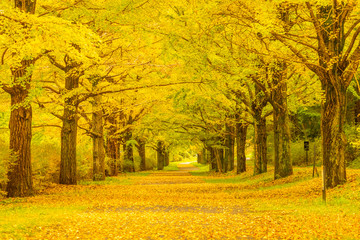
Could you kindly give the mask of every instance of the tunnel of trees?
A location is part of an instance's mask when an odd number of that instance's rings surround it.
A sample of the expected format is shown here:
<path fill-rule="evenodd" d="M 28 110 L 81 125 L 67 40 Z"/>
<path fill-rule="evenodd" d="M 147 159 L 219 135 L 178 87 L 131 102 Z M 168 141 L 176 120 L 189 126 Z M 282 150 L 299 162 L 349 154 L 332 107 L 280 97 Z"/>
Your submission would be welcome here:
<path fill-rule="evenodd" d="M 230 1 L 101 1 L 12 0 L 0 2 L 0 109 L 0 188 L 9 197 L 21 197 L 35 194 L 35 186 L 49 182 L 74 185 L 81 179 L 105 180 L 105 176 L 115 176 L 122 172 L 162 170 L 172 161 L 197 156 L 198 163 L 209 164 L 209 171 L 240 174 L 251 167 L 254 175 L 274 171 L 274 179 L 283 178 L 293 174 L 293 166 L 308 166 L 313 161 L 324 169 L 326 187 L 331 188 L 346 182 L 346 168 L 358 159 L 358 131 L 360 108 L 360 85 L 358 79 L 358 68 L 360 61 L 360 23 L 358 16 L 360 8 L 356 1 L 252 1 L 248 0 Z M 310 161 L 305 159 L 304 141 L 310 141 Z"/>

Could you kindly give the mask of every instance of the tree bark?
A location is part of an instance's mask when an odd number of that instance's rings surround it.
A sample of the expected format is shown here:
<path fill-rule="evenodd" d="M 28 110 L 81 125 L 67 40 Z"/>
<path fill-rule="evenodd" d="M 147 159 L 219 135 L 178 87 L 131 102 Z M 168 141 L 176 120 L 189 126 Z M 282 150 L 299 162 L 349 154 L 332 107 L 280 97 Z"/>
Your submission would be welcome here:
<path fill-rule="evenodd" d="M 107 139 L 107 150 L 106 152 L 109 159 L 109 170 L 110 168 L 109 175 L 112 176 L 117 176 L 118 174 L 118 165 L 120 157 L 119 156 L 120 144 L 119 140 L 112 136 L 109 136 Z"/>
<path fill-rule="evenodd" d="M 229 144 L 229 171 L 233 171 L 234 170 L 235 154 L 235 128 L 234 126 L 230 126 L 229 131 L 230 129 Z"/>
<path fill-rule="evenodd" d="M 131 130 L 129 130 L 125 133 L 124 140 L 124 170 L 130 172 L 135 172 L 134 160 L 133 149 L 133 145 L 128 143 L 132 138 L 132 134 Z"/>
<path fill-rule="evenodd" d="M 77 110 L 78 106 L 75 102 L 76 100 L 76 96 L 73 96 L 66 99 L 65 100 L 64 112 L 62 117 L 61 140 L 61 153 L 60 174 L 59 183 L 69 185 L 77 185 L 77 171 L 76 156 L 77 134 Z M 79 76 L 71 75 L 65 78 L 65 86 L 66 90 L 70 91 L 79 87 Z"/>
<path fill-rule="evenodd" d="M 24 102 L 28 96 L 28 89 L 31 88 L 27 85 L 25 89 L 18 85 L 11 88 L 11 106 L 14 107 L 11 112 L 9 125 L 10 131 L 10 164 L 7 175 L 8 177 L 8 181 L 6 189 L 7 193 L 7 197 L 21 197 L 33 195 L 32 169 L 31 162 L 31 143 L 32 133 L 31 129 L 32 117 L 32 110 L 31 106 L 25 106 Z M 20 77 L 21 73 L 15 73 L 15 76 Z"/>
<path fill-rule="evenodd" d="M 254 175 L 260 174 L 266 172 L 267 172 L 267 139 L 266 124 L 266 120 L 265 118 L 261 116 L 261 112 L 255 114 L 254 119 L 255 142 L 255 152 L 254 171 Z"/>
<path fill-rule="evenodd" d="M 12 75 L 14 79 L 14 85 L 11 87 L 2 87 L 11 97 L 11 111 L 9 124 L 10 134 L 10 165 L 7 173 L 8 181 L 6 188 L 7 193 L 7 197 L 21 197 L 33 195 L 32 169 L 31 162 L 31 145 L 32 133 L 31 129 L 32 119 L 32 110 L 31 105 L 27 105 L 26 103 L 29 93 L 32 75 L 29 71 L 29 67 L 33 65 L 36 62 L 33 60 L 21 60 L 21 67 L 12 69 Z M 35 12 L 36 1 L 26 0 L 14 0 L 15 7 L 25 12 L 34 14 Z"/>
<path fill-rule="evenodd" d="M 236 134 L 237 154 L 237 174 L 239 174 L 243 172 L 246 172 L 246 156 L 245 152 L 246 148 L 246 139 L 248 124 L 241 123 L 237 123 L 236 126 Z"/>
<path fill-rule="evenodd" d="M 223 149 L 214 148 L 214 152 L 216 164 L 216 172 L 220 172 L 221 174 L 223 171 L 223 167 L 222 169 L 224 157 L 223 156 Z"/>
<path fill-rule="evenodd" d="M 165 154 L 164 152 L 165 155 L 164 156 L 165 166 L 169 166 L 170 162 L 169 150 L 167 149 L 165 149 Z"/>
<path fill-rule="evenodd" d="M 96 181 L 105 180 L 105 151 L 104 144 L 103 121 L 103 114 L 102 110 L 98 106 L 101 101 L 101 96 L 97 96 L 95 97 L 94 98 L 93 106 L 92 123 L 92 130 L 93 152 L 93 180 Z"/>
<path fill-rule="evenodd" d="M 322 105 L 322 118 L 321 122 L 322 134 L 323 162 L 326 174 L 326 186 L 332 188 L 340 184 L 346 183 L 346 164 L 345 157 L 346 137 L 343 129 L 344 127 L 346 115 L 346 89 L 342 87 L 337 90 L 329 84 L 323 87 L 325 92 L 326 100 Z"/>
<path fill-rule="evenodd" d="M 140 139 L 137 139 L 138 144 L 136 145 L 138 150 L 139 155 L 141 160 L 140 161 L 140 171 L 145 171 L 146 169 L 146 148 L 145 141 Z"/>
<path fill-rule="evenodd" d="M 158 141 L 157 148 L 157 170 L 163 170 L 164 168 L 165 157 L 164 152 L 164 143 L 162 141 Z"/>
<path fill-rule="evenodd" d="M 273 81 L 277 88 L 274 92 L 273 98 L 274 118 L 274 147 L 275 155 L 274 164 L 275 162 L 274 179 L 286 177 L 292 175 L 293 173 L 292 163 L 290 151 L 291 139 L 288 110 L 287 103 L 287 85 L 285 77 L 286 71 L 285 72 L 286 67 L 284 63 L 281 66 L 282 71 L 275 72 Z"/>

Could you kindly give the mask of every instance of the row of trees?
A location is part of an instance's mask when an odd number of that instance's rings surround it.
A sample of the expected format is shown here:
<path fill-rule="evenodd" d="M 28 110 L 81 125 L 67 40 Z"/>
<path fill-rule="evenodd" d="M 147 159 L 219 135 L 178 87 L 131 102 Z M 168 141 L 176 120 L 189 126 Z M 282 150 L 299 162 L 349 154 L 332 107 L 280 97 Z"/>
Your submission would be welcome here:
<path fill-rule="evenodd" d="M 359 27 L 360 21 L 356 18 L 359 8 L 355 1 L 305 1 L 262 1 L 255 3 L 249 0 L 229 1 L 188 1 L 179 3 L 175 1 L 124 1 L 117 3 L 110 1 L 48 1 L 15 0 L 1 3 L 0 18 L 1 88 L 11 96 L 11 115 L 9 120 L 11 161 L 8 172 L 7 192 L 10 197 L 33 194 L 31 171 L 32 105 L 57 118 L 54 124 L 61 122 L 61 147 L 60 184 L 76 184 L 76 150 L 78 127 L 93 139 L 93 180 L 105 179 L 105 156 L 112 160 L 108 164 L 110 175 L 116 175 L 119 168 L 120 146 L 123 145 L 124 161 L 123 170 L 134 171 L 133 146 L 137 147 L 141 160 L 140 170 L 145 169 L 145 144 L 152 142 L 158 153 L 158 168 L 162 169 L 164 162 L 168 162 L 167 150 L 181 142 L 191 142 L 204 150 L 201 155 L 209 157 L 213 169 L 222 172 L 233 170 L 237 158 L 237 173 L 246 171 L 245 145 L 248 125 L 254 125 L 254 174 L 267 172 L 267 121 L 273 117 L 275 179 L 292 175 L 290 115 L 299 108 L 321 104 L 321 130 L 323 159 L 327 187 L 333 187 L 346 181 L 345 145 L 346 92 L 357 73 L 360 58 Z"/>

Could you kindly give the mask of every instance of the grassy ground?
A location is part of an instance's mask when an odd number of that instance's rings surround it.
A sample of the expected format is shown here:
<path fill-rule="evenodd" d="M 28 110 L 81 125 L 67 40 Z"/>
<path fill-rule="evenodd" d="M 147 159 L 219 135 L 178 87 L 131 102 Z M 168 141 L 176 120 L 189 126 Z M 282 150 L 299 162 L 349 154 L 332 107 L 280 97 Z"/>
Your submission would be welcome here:
<path fill-rule="evenodd" d="M 239 175 L 232 173 L 221 175 L 214 173 L 206 173 L 208 166 L 194 164 L 198 169 L 190 174 L 185 171 L 175 171 L 189 168 L 189 164 L 173 165 L 169 167 L 168 171 L 124 174 L 117 177 L 108 178 L 103 182 L 82 182 L 77 186 L 69 186 L 53 185 L 37 196 L 26 198 L 4 199 L 0 202 L 0 239 L 170 239 L 360 239 L 360 170 L 348 170 L 348 183 L 328 191 L 328 199 L 325 205 L 321 199 L 321 178 L 311 178 L 312 168 L 295 168 L 294 175 L 280 180 L 272 180 L 272 169 L 267 173 L 252 177 L 252 169 Z"/>

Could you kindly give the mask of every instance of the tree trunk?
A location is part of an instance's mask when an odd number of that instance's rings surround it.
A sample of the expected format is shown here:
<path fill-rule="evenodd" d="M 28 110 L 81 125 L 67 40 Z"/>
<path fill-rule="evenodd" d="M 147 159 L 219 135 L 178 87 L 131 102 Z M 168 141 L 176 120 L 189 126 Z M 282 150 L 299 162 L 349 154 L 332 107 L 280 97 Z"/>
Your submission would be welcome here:
<path fill-rule="evenodd" d="M 202 163 L 202 164 L 206 164 L 210 162 L 209 161 L 208 158 L 209 160 L 207 149 L 204 147 L 202 151 L 203 158 L 201 159 L 203 160 Z"/>
<path fill-rule="evenodd" d="M 322 87 L 325 91 L 326 101 L 322 105 L 322 118 L 321 122 L 322 134 L 323 162 L 326 174 L 326 186 L 332 188 L 340 184 L 346 183 L 346 164 L 345 157 L 346 137 L 344 131 L 344 127 L 346 115 L 346 89 L 342 88 L 336 91 L 333 86 L 327 85 Z"/>
<path fill-rule="evenodd" d="M 217 160 L 215 154 L 215 148 L 211 147 L 209 147 L 210 159 L 210 170 L 214 170 L 217 171 Z"/>
<path fill-rule="evenodd" d="M 62 117 L 61 140 L 61 155 L 60 172 L 60 176 L 59 183 L 69 185 L 77 185 L 77 179 L 76 153 L 77 135 L 77 109 L 78 105 L 75 103 L 76 99 L 76 95 L 71 97 L 65 99 L 64 113 Z M 66 90 L 70 91 L 79 87 L 79 76 L 69 76 L 65 78 L 65 86 Z"/>
<path fill-rule="evenodd" d="M 229 144 L 229 171 L 233 171 L 234 170 L 235 152 L 235 127 L 232 126 L 228 129 L 230 129 Z"/>
<path fill-rule="evenodd" d="M 138 150 L 139 155 L 141 160 L 140 161 L 140 171 L 145 171 L 146 169 L 146 148 L 145 141 L 140 139 L 137 139 L 138 144 L 136 145 Z"/>
<path fill-rule="evenodd" d="M 118 130 L 118 120 L 116 115 L 113 114 L 107 117 L 106 118 L 107 124 L 107 128 L 106 149 L 106 153 L 109 160 L 108 159 L 109 171 L 110 169 L 109 174 L 111 176 L 117 176 L 118 174 L 118 167 L 120 159 L 120 140 L 116 134 Z"/>
<path fill-rule="evenodd" d="M 281 62 L 277 62 L 273 70 L 273 82 L 275 89 L 272 93 L 273 118 L 274 120 L 274 163 L 275 167 L 274 174 L 274 179 L 277 179 L 289 176 L 293 174 L 290 146 L 291 146 L 290 121 L 289 117 L 287 101 L 287 67 L 286 63 Z"/>
<path fill-rule="evenodd" d="M 21 197 L 33 195 L 32 169 L 31 162 L 31 143 L 32 133 L 31 129 L 32 117 L 32 110 L 31 106 L 25 106 L 24 101 L 28 96 L 28 92 L 29 86 L 25 89 L 17 84 L 16 86 L 12 87 L 11 98 L 11 106 L 14 107 L 11 112 L 9 125 L 10 131 L 10 164 L 7 175 L 8 177 L 8 181 L 6 190 L 7 192 L 7 197 Z M 19 75 L 15 77 L 21 77 L 19 73 Z"/>
<path fill-rule="evenodd" d="M 101 101 L 101 96 L 97 96 L 95 97 L 94 98 L 93 108 L 92 121 L 92 130 L 93 152 L 93 179 L 94 181 L 105 180 L 105 150 L 104 145 L 103 122 L 103 115 L 102 111 L 98 106 Z"/>
<path fill-rule="evenodd" d="M 166 149 L 164 154 L 166 154 L 164 156 L 165 160 L 164 158 L 165 164 L 165 166 L 169 166 L 170 162 L 170 158 L 168 149 Z"/>
<path fill-rule="evenodd" d="M 202 152 L 198 152 L 197 155 L 197 163 L 201 164 L 200 163 L 202 162 L 202 158 L 203 158 Z"/>
<path fill-rule="evenodd" d="M 290 133 L 289 118 L 287 113 L 280 111 L 274 110 L 274 122 L 276 121 L 277 128 L 278 132 L 277 140 L 278 144 L 274 141 L 274 146 L 275 150 L 278 154 L 277 155 L 277 160 L 275 157 L 275 163 L 276 161 L 275 168 L 274 178 L 276 179 L 285 177 L 289 176 L 293 174 L 292 161 L 291 162 L 290 148 L 291 140 Z M 275 140 L 275 135 L 274 138 Z"/>
<path fill-rule="evenodd" d="M 135 172 L 134 160 L 133 149 L 133 145 L 127 142 L 131 140 L 132 140 L 132 134 L 131 130 L 129 130 L 125 133 L 124 142 L 124 170 L 130 172 Z"/>
<path fill-rule="evenodd" d="M 237 154 L 237 174 L 239 174 L 243 172 L 246 172 L 246 156 L 245 152 L 246 148 L 246 139 L 248 124 L 241 123 L 237 123 L 236 126 L 236 134 Z"/>
<path fill-rule="evenodd" d="M 107 150 L 106 152 L 109 159 L 109 166 L 110 170 L 109 175 L 112 176 L 117 176 L 118 174 L 118 169 L 119 155 L 120 145 L 119 140 L 114 137 L 110 135 L 107 139 Z"/>
<path fill-rule="evenodd" d="M 254 175 L 260 174 L 266 172 L 267 172 L 267 139 L 266 124 L 266 120 L 265 118 L 261 116 L 261 112 L 255 114 L 254 119 L 255 142 L 255 152 L 254 171 Z"/>
<path fill-rule="evenodd" d="M 274 130 L 275 130 L 274 134 L 275 164 L 274 179 L 286 177 L 292 175 L 293 173 L 292 163 L 290 151 L 291 139 L 288 110 L 287 103 L 287 86 L 285 78 L 284 80 L 285 75 L 282 71 L 277 78 L 277 90 L 274 98 L 275 102 L 274 111 Z"/>
<path fill-rule="evenodd" d="M 32 110 L 31 105 L 26 105 L 25 102 L 28 97 L 32 75 L 28 68 L 36 62 L 33 60 L 21 60 L 21 67 L 12 70 L 12 75 L 14 79 L 14 85 L 11 87 L 3 87 L 4 90 L 11 95 L 11 111 L 9 124 L 10 134 L 10 165 L 7 173 L 8 181 L 6 188 L 7 193 L 7 197 L 21 197 L 33 195 L 32 169 L 31 162 L 31 145 L 32 133 L 31 129 L 32 119 Z M 34 14 L 35 12 L 36 1 L 26 0 L 14 0 L 15 7 L 25 12 Z"/>
<path fill-rule="evenodd" d="M 35 13 L 36 5 L 36 0 L 15 0 L 15 7 L 25 12 L 33 14 Z"/>
<path fill-rule="evenodd" d="M 356 126 L 359 126 L 360 124 L 360 100 L 355 100 L 354 113 L 354 121 Z M 359 92 L 358 94 L 360 94 Z"/>
<path fill-rule="evenodd" d="M 220 172 L 221 174 L 223 171 L 223 167 L 222 169 L 223 163 L 223 158 L 224 160 L 223 153 L 223 149 L 214 148 L 215 159 L 216 163 L 216 172 Z"/>
<path fill-rule="evenodd" d="M 164 152 L 164 143 L 162 141 L 158 141 L 157 148 L 157 169 L 159 170 L 163 170 L 164 168 L 165 157 Z"/>

